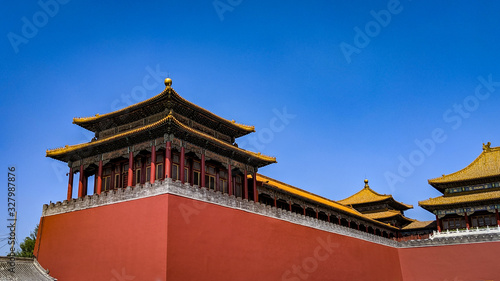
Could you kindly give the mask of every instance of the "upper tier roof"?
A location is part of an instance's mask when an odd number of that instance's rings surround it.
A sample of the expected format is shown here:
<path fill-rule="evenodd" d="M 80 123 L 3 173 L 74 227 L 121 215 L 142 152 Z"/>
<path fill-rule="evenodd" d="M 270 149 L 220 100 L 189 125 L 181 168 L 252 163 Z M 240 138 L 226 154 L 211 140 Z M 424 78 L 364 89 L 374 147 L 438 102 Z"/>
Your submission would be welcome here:
<path fill-rule="evenodd" d="M 365 184 L 364 188 L 355 194 L 345 199 L 336 201 L 344 205 L 352 205 L 352 206 L 372 203 L 376 203 L 381 202 L 386 200 L 390 202 L 396 208 L 400 210 L 405 210 L 413 208 L 413 206 L 396 201 L 391 195 L 383 195 L 376 192 L 371 189 L 368 184 L 368 180 L 365 179 Z"/>
<path fill-rule="evenodd" d="M 234 121 L 230 121 L 219 116 L 182 98 L 175 90 L 171 88 L 171 81 L 168 77 L 165 82 L 166 88 L 161 93 L 144 101 L 129 106 L 119 110 L 101 115 L 97 114 L 91 117 L 77 118 L 72 119 L 74 123 L 88 130 L 95 132 L 101 131 L 125 124 L 130 123 L 157 113 L 173 111 L 196 121 L 210 128 L 236 138 L 255 131 L 253 126 L 239 124 Z"/>
<path fill-rule="evenodd" d="M 473 162 L 463 169 L 451 174 L 428 180 L 431 185 L 440 191 L 443 192 L 445 188 L 454 185 L 459 185 L 459 183 L 474 180 L 485 179 L 495 177 L 500 177 L 500 147 L 491 148 L 489 141 L 485 146 L 483 143 L 483 151 Z"/>
<path fill-rule="evenodd" d="M 90 142 L 55 149 L 47 150 L 46 156 L 66 162 L 84 158 L 128 146 L 132 143 L 148 140 L 152 138 L 162 136 L 166 133 L 180 133 L 187 141 L 207 147 L 214 151 L 218 151 L 225 156 L 238 160 L 245 160 L 244 163 L 250 162 L 254 165 L 260 167 L 276 162 L 276 158 L 245 150 L 204 133 L 186 126 L 175 118 L 172 114 L 168 114 L 167 116 L 158 121 L 151 124 L 102 139 Z"/>
<path fill-rule="evenodd" d="M 263 182 L 265 184 L 287 192 L 312 201 L 329 206 L 333 208 L 341 211 L 348 214 L 356 216 L 375 223 L 383 225 L 390 228 L 395 228 L 395 227 L 368 217 L 359 212 L 353 208 L 340 204 L 337 202 L 320 196 L 285 183 L 263 175 L 257 173 L 257 181 Z"/>

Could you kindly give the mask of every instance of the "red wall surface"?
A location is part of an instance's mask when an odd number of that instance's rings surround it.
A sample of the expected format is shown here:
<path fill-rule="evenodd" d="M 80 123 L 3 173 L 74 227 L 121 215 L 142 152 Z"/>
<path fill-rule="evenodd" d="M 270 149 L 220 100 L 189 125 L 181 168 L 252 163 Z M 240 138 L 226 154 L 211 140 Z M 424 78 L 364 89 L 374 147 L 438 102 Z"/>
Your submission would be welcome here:
<path fill-rule="evenodd" d="M 486 243 L 467 244 L 433 247 L 400 249 L 399 252 L 403 277 L 405 281 L 475 281 L 500 280 L 500 268 L 499 264 L 500 254 L 500 242 L 490 242 Z"/>
<path fill-rule="evenodd" d="M 173 195 L 162 195 L 42 218 L 40 225 L 38 259 L 42 266 L 49 269 L 51 275 L 61 280 L 152 281 L 161 280 L 177 281 L 196 280 L 238 281 L 243 280 L 279 280 L 288 281 L 311 280 L 423 281 L 436 280 L 444 281 L 495 280 L 492 274 L 498 271 L 495 259 L 499 257 L 500 243 L 474 244 L 439 247 L 397 249 L 319 230 L 243 211 L 197 201 Z"/>
<path fill-rule="evenodd" d="M 50 275 L 63 281 L 72 280 L 92 281 L 97 280 L 115 281 L 136 280 L 165 280 L 166 274 L 166 248 L 168 204 L 168 195 L 157 196 L 57 215 L 42 218 L 37 242 L 40 246 L 37 254 L 37 244 L 35 248 L 35 254 L 43 267 L 50 270 Z"/>
<path fill-rule="evenodd" d="M 173 195 L 169 200 L 168 270 L 168 280 L 253 280 L 291 280 L 370 280 L 391 281 L 402 280 L 397 249 L 322 231 L 263 216 L 206 203 L 202 203 Z"/>

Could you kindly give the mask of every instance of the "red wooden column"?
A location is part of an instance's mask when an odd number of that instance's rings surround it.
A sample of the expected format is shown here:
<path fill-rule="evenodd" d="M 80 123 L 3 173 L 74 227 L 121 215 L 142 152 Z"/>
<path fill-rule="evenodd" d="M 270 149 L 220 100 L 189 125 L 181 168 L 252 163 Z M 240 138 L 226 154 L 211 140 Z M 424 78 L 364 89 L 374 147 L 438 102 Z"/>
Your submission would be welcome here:
<path fill-rule="evenodd" d="M 338 224 L 341 225 L 341 219 L 342 218 L 338 217 Z"/>
<path fill-rule="evenodd" d="M 441 222 L 438 216 L 439 215 L 436 215 L 436 219 L 437 227 L 438 232 L 441 232 L 442 228 L 441 230 Z"/>
<path fill-rule="evenodd" d="M 253 175 L 253 188 L 254 198 L 254 202 L 258 202 L 258 196 L 257 187 L 256 172 L 254 172 Z"/>
<path fill-rule="evenodd" d="M 466 212 L 463 214 L 465 215 L 466 229 L 468 230 L 470 229 L 470 225 L 468 216 Z"/>
<path fill-rule="evenodd" d="M 180 172 L 179 172 L 181 183 L 184 183 L 185 181 L 185 170 L 184 172 L 185 164 L 185 149 L 182 145 L 180 155 Z"/>
<path fill-rule="evenodd" d="M 70 167 L 69 173 L 68 186 L 67 199 L 69 202 L 72 198 L 73 181 L 73 171 L 72 167 Z"/>
<path fill-rule="evenodd" d="M 289 211 L 292 212 L 292 201 L 289 201 Z"/>
<path fill-rule="evenodd" d="M 165 172 L 165 178 L 171 178 L 171 166 L 172 161 L 171 146 L 171 141 L 167 141 L 166 143 L 165 158 L 165 166 L 164 164 Z"/>
<path fill-rule="evenodd" d="M 85 197 L 88 193 L 88 176 L 87 178 L 84 174 L 83 179 L 83 190 L 82 197 Z"/>
<path fill-rule="evenodd" d="M 154 145 L 152 145 L 151 152 L 151 156 L 150 179 L 150 183 L 153 185 L 156 179 L 156 146 Z"/>
<path fill-rule="evenodd" d="M 200 181 L 201 183 L 200 187 L 206 187 L 205 178 L 206 171 L 205 170 L 205 156 L 204 152 L 202 152 L 201 159 L 201 173 L 200 177 L 201 177 Z"/>
<path fill-rule="evenodd" d="M 100 159 L 99 164 L 97 176 L 97 182 L 96 192 L 99 196 L 101 194 L 102 190 L 102 179 L 103 161 L 101 160 Z"/>
<path fill-rule="evenodd" d="M 361 224 L 357 223 L 357 230 L 360 230 L 360 225 Z"/>
<path fill-rule="evenodd" d="M 274 196 L 274 206 L 276 209 L 277 205 L 277 198 L 278 197 Z"/>
<path fill-rule="evenodd" d="M 327 221 L 330 222 L 330 219 L 331 215 L 329 213 L 327 216 Z"/>
<path fill-rule="evenodd" d="M 495 213 L 497 222 L 497 226 L 500 226 L 500 217 L 498 209 L 495 209 Z"/>
<path fill-rule="evenodd" d="M 348 226 L 350 229 L 351 225 L 351 221 L 348 220 Z"/>
<path fill-rule="evenodd" d="M 83 193 L 84 177 L 83 165 L 80 165 L 79 178 L 78 194 L 78 198 L 79 198 L 83 197 Z"/>
<path fill-rule="evenodd" d="M 304 205 L 303 210 L 303 214 L 305 217 L 306 213 L 306 208 Z"/>
<path fill-rule="evenodd" d="M 319 217 L 318 211 L 316 209 L 316 219 L 320 218 Z"/>
<path fill-rule="evenodd" d="M 229 162 L 228 167 L 228 192 L 229 196 L 233 195 L 232 184 L 232 176 L 231 165 Z"/>
<path fill-rule="evenodd" d="M 249 199 L 248 188 L 248 186 L 247 171 L 245 168 L 244 173 L 244 199 Z"/>
<path fill-rule="evenodd" d="M 133 153 L 131 150 L 129 153 L 128 176 L 127 185 L 128 186 L 132 186 L 133 184 Z"/>

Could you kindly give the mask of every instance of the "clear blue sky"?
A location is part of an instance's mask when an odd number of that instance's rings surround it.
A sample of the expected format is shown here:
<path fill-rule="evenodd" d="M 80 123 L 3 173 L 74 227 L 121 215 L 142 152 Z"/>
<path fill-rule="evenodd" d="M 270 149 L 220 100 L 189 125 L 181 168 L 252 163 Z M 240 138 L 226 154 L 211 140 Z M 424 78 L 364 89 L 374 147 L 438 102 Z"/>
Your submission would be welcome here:
<path fill-rule="evenodd" d="M 263 174 L 335 200 L 346 198 L 363 187 L 363 178 L 368 178 L 373 189 L 380 193 L 392 193 L 397 200 L 416 206 L 406 215 L 422 220 L 434 219 L 431 214 L 418 207 L 418 201 L 439 195 L 426 180 L 456 171 L 466 166 L 481 153 L 481 143 L 491 141 L 493 146 L 500 146 L 500 134 L 497 127 L 500 88 L 500 29 L 499 4 L 494 1 L 471 2 L 463 1 L 446 4 L 417 1 L 283 1 L 279 2 L 235 0 L 205 1 L 122 1 L 113 3 L 75 0 L 57 2 L 41 0 L 42 6 L 35 1 L 4 3 L 0 18 L 1 40 L 1 124 L 2 180 L 6 186 L 7 167 L 14 164 L 17 169 L 18 242 L 22 241 L 39 221 L 43 204 L 64 200 L 66 196 L 67 165 L 45 157 L 45 149 L 89 141 L 92 135 L 72 123 L 72 118 L 106 113 L 153 96 L 162 91 L 165 73 L 170 73 L 174 89 L 187 99 L 225 118 L 256 126 L 255 138 L 244 137 L 237 141 L 243 147 L 277 157 L 278 163 L 261 169 Z M 7 192 L 4 187 L 0 193 L 0 220 L 6 225 L 7 209 L 6 202 Z M 278 119 L 284 110 L 294 118 Z M 406 161 L 413 167 L 397 170 Z M 419 148 L 415 140 L 424 142 L 426 149 Z M 5 237 L 7 230 L 1 227 L 0 238 Z"/>

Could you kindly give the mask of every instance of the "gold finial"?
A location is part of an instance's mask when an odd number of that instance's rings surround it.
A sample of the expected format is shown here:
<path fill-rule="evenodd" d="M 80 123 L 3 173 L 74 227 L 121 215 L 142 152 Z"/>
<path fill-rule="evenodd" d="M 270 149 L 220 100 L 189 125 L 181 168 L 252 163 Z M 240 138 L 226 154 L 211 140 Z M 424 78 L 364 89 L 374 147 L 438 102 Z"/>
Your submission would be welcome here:
<path fill-rule="evenodd" d="M 365 186 L 363 187 L 368 188 L 369 187 L 368 183 L 368 179 L 366 179 L 364 180 Z"/>
<path fill-rule="evenodd" d="M 171 87 L 172 83 L 172 79 L 168 77 L 164 80 L 164 82 L 166 87 Z"/>
<path fill-rule="evenodd" d="M 488 151 L 486 152 L 490 151 L 491 147 L 490 149 L 491 143 L 489 142 L 485 145 L 483 142 L 483 151 Z"/>

